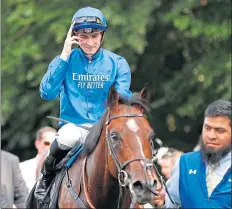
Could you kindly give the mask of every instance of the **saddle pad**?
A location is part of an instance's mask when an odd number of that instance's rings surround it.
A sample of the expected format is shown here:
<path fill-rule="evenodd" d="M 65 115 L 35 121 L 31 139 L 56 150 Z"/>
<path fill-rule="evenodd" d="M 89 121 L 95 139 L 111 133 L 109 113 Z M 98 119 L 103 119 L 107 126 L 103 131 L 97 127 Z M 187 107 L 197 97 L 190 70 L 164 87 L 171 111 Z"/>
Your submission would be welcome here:
<path fill-rule="evenodd" d="M 83 149 L 83 145 L 81 144 L 77 146 L 72 149 L 71 151 L 73 151 L 73 154 L 70 155 L 72 155 L 70 159 L 65 163 L 66 167 L 70 168 L 77 157 L 82 150 Z"/>

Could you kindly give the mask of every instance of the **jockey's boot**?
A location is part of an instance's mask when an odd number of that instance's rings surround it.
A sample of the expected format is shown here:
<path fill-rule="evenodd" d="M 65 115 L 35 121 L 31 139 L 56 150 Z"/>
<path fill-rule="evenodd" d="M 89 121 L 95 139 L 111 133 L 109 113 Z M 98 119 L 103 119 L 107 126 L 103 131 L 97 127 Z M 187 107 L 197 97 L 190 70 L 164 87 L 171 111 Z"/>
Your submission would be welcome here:
<path fill-rule="evenodd" d="M 41 174 L 37 183 L 36 186 L 34 196 L 35 194 L 35 197 L 39 202 L 43 200 L 47 190 L 52 181 L 55 176 L 56 173 L 55 173 L 57 161 L 52 155 L 49 155 L 45 160 L 43 166 L 41 170 Z"/>
<path fill-rule="evenodd" d="M 34 194 L 35 198 L 40 202 L 43 200 L 46 193 L 52 181 L 56 174 L 56 166 L 63 158 L 68 152 L 70 150 L 64 150 L 60 148 L 56 139 L 52 142 L 52 143 L 50 147 L 50 151 L 43 164 L 42 168 L 40 172 L 43 175 L 40 175 L 38 182 L 37 182 Z"/>

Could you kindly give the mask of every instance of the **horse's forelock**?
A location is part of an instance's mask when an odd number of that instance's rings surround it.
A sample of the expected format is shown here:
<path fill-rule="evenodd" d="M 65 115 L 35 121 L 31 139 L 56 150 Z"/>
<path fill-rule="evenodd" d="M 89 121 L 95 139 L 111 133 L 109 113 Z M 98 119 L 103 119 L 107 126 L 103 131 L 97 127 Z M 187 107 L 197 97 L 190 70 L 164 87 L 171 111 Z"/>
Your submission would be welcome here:
<path fill-rule="evenodd" d="M 130 106 L 134 106 L 136 105 L 143 109 L 146 114 L 149 114 L 150 110 L 150 106 L 148 102 L 149 101 L 144 100 L 146 99 L 141 98 L 140 94 L 136 93 L 135 93 L 128 99 L 123 97 L 119 97 L 119 102 L 120 104 L 124 104 Z"/>

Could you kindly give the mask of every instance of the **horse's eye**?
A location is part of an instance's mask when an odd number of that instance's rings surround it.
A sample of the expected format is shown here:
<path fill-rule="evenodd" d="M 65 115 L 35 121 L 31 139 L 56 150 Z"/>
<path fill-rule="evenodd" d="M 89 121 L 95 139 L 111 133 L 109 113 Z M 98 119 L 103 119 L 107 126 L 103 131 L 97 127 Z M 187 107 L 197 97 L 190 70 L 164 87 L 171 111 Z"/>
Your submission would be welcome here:
<path fill-rule="evenodd" d="M 118 140 L 120 140 L 120 135 L 118 133 L 114 132 L 113 131 L 110 135 L 111 139 L 115 141 Z"/>

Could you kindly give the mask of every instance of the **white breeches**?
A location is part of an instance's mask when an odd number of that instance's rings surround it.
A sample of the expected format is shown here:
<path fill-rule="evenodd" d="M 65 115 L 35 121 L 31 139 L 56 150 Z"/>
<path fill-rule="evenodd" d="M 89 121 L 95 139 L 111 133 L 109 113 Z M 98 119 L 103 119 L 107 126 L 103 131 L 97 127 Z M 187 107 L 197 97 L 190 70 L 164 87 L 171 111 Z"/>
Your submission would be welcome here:
<path fill-rule="evenodd" d="M 84 128 L 79 127 L 72 123 L 70 123 L 63 125 L 58 131 L 56 139 L 60 147 L 60 144 L 63 149 L 68 149 L 72 148 L 80 143 L 83 144 L 85 143 L 85 140 L 89 132 L 89 131 L 84 129 Z M 84 126 L 91 127 L 94 125 L 92 124 L 81 124 Z"/>

